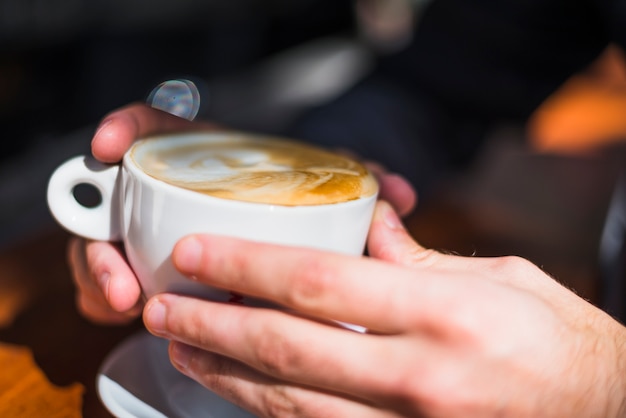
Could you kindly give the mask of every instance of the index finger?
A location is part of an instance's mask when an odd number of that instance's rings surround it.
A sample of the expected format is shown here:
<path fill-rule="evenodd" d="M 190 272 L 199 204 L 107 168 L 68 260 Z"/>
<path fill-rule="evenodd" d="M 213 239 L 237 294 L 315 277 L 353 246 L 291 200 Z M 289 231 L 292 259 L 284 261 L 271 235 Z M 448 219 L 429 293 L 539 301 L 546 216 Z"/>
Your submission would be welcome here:
<path fill-rule="evenodd" d="M 138 138 L 153 134 L 177 131 L 187 131 L 196 129 L 217 127 L 207 122 L 192 122 L 151 107 L 143 103 L 133 103 L 110 113 L 100 123 L 92 140 L 92 154 L 99 160 L 106 163 L 114 163 L 119 161 L 134 141 Z"/>
<path fill-rule="evenodd" d="M 293 248 L 207 235 L 197 235 L 183 239 L 175 246 L 172 256 L 174 264 L 182 273 L 209 285 L 268 300 L 320 319 L 339 321 L 358 325 L 384 333 L 399 333 L 422 321 L 429 321 L 451 305 L 450 299 L 458 296 L 458 290 L 444 280 L 449 274 L 431 266 L 428 271 L 421 272 L 375 259 L 344 255 L 303 248 Z"/>

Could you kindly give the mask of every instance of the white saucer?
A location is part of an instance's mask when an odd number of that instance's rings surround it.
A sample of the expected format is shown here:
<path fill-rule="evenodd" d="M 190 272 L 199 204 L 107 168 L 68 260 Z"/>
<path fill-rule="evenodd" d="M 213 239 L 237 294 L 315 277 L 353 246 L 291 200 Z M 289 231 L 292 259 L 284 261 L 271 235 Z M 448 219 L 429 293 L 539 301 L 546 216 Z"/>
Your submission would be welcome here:
<path fill-rule="evenodd" d="M 99 371 L 96 383 L 99 397 L 110 412 L 118 418 L 194 418 L 198 417 L 221 418 L 254 418 L 252 414 L 225 400 L 179 372 L 171 365 L 167 352 L 168 342 L 153 336 L 146 331 L 142 331 L 126 339 L 107 356 Z"/>

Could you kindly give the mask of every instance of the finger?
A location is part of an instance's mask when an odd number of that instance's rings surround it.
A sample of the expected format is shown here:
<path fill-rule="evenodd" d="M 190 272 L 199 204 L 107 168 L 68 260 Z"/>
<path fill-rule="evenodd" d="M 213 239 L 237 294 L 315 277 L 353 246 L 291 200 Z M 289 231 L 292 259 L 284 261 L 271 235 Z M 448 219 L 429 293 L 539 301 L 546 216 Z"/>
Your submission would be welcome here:
<path fill-rule="evenodd" d="M 71 238 L 68 244 L 68 265 L 70 266 L 71 276 L 76 286 L 76 304 L 79 311 L 84 316 L 95 322 L 104 322 L 108 320 L 108 314 L 102 311 L 107 307 L 110 312 L 114 317 L 117 312 L 112 312 L 104 296 L 91 276 L 86 264 L 85 248 L 86 242 L 83 238 Z"/>
<path fill-rule="evenodd" d="M 385 403 L 397 389 L 396 382 L 389 382 L 385 374 L 372 374 L 370 370 L 383 370 L 392 375 L 403 375 L 406 371 L 406 356 L 426 355 L 427 351 L 420 352 L 420 344 L 404 336 L 388 337 L 358 333 L 297 317 L 281 311 L 210 302 L 171 294 L 162 294 L 151 298 L 144 311 L 144 322 L 152 333 L 231 358 L 248 365 L 263 374 L 287 382 L 345 394 L 359 399 Z"/>
<path fill-rule="evenodd" d="M 110 242 L 91 241 L 86 244 L 86 258 L 88 267 L 91 275 L 101 292 L 112 309 L 118 312 L 124 312 L 132 310 L 137 310 L 137 305 L 141 304 L 141 289 L 137 279 L 129 265 L 121 249 Z"/>
<path fill-rule="evenodd" d="M 368 238 L 368 254 L 372 257 L 398 264 L 410 267 L 433 265 L 446 256 L 436 251 L 424 248 L 418 243 L 414 239 L 405 228 L 394 209 L 390 204 L 384 201 L 377 202 Z M 446 260 L 447 263 L 453 260 Z"/>
<path fill-rule="evenodd" d="M 92 141 L 92 152 L 95 157 L 103 162 L 110 163 L 118 162 L 126 151 L 137 138 L 153 134 L 215 127 L 215 125 L 199 122 L 192 122 L 175 116 L 163 111 L 152 108 L 145 104 L 139 103 L 134 103 L 111 113 L 104 118 L 97 129 Z"/>
<path fill-rule="evenodd" d="M 334 320 L 362 326 L 381 333 L 398 333 L 417 326 L 433 326 L 439 317 L 446 316 L 449 308 L 465 298 L 476 282 L 486 280 L 530 291 L 558 292 L 560 287 L 554 280 L 545 280 L 545 274 L 530 262 L 516 257 L 464 257 L 442 254 L 432 250 L 424 250 L 408 238 L 405 231 L 392 230 L 376 232 L 376 228 L 388 228 L 384 220 L 379 220 L 374 229 L 374 237 L 369 240 L 376 255 L 385 252 L 375 246 L 384 246 L 384 238 L 376 243 L 375 236 L 400 234 L 400 244 L 390 243 L 396 250 L 414 246 L 410 255 L 395 254 L 391 249 L 387 258 L 402 259 L 403 265 L 373 258 L 355 257 L 309 249 L 288 247 L 252 242 L 233 238 L 207 235 L 194 235 L 179 241 L 172 252 L 172 262 L 182 273 L 209 285 L 272 301 L 306 315 L 327 320 Z M 386 208 L 383 202 L 379 207 Z"/>
<path fill-rule="evenodd" d="M 113 310 L 87 267 L 85 246 L 87 245 L 86 240 L 80 238 L 72 238 L 69 243 L 68 248 L 68 260 L 71 271 L 72 278 L 76 285 L 76 303 L 79 311 L 93 322 L 111 324 L 120 324 L 127 323 L 135 318 L 139 315 L 140 311 L 139 307 L 123 312 L 118 312 Z"/>
<path fill-rule="evenodd" d="M 370 406 L 335 394 L 323 392 L 312 388 L 295 385 L 267 376 L 240 362 L 178 342 L 172 342 L 169 349 L 171 361 L 177 369 L 227 400 L 242 407 L 257 416 L 265 416 L 330 417 L 379 417 L 394 416 L 377 410 Z"/>
<path fill-rule="evenodd" d="M 86 294 L 95 295 L 100 295 L 104 301 L 104 296 L 96 283 L 95 279 L 91 276 L 90 271 L 87 265 L 86 256 L 86 250 L 87 240 L 79 237 L 73 237 L 68 241 L 67 254 L 68 264 L 70 268 L 72 278 L 78 290 Z"/>
<path fill-rule="evenodd" d="M 385 332 L 395 332 L 406 329 L 406 313 L 415 302 L 409 299 L 409 287 L 414 286 L 414 272 L 410 269 L 370 258 L 350 256 L 316 250 L 257 243 L 233 238 L 204 235 L 195 235 L 184 239 L 177 243 L 172 254 L 173 264 L 184 274 L 206 284 L 263 299 L 270 300 L 316 318 L 346 322 Z M 431 280 L 435 271 L 423 279 Z"/>
<path fill-rule="evenodd" d="M 388 201 L 401 216 L 407 216 L 413 211 L 417 203 L 417 196 L 414 190 L 404 178 L 396 174 L 386 174 L 379 180 L 381 186 L 380 199 Z"/>
<path fill-rule="evenodd" d="M 389 173 L 379 164 L 371 162 L 364 163 L 370 171 L 375 175 L 379 183 L 380 189 L 379 194 L 379 198 L 390 203 L 401 216 L 407 216 L 413 211 L 417 203 L 417 195 L 415 191 L 408 181 L 398 174 Z"/>
<path fill-rule="evenodd" d="M 172 254 L 173 263 L 182 273 L 208 285 L 271 301 L 312 317 L 362 326 L 372 331 L 387 334 L 401 333 L 409 329 L 437 327 L 439 319 L 449 316 L 449 309 L 466 299 L 485 280 L 534 292 L 539 287 L 546 290 L 545 275 L 532 264 L 519 258 L 487 258 L 461 257 L 430 252 L 431 256 L 416 258 L 409 267 L 367 257 L 356 257 L 302 248 L 294 248 L 203 234 L 189 236 L 177 243 Z M 551 281 L 553 287 L 558 288 L 557 282 Z M 483 300 L 487 296 L 475 295 Z"/>
<path fill-rule="evenodd" d="M 125 325 L 137 319 L 141 312 L 141 308 L 137 307 L 125 312 L 119 312 L 112 310 L 109 304 L 101 297 L 97 298 L 92 298 L 93 295 L 85 294 L 78 292 L 76 296 L 76 302 L 78 311 L 85 317 L 94 323 L 104 325 Z"/>

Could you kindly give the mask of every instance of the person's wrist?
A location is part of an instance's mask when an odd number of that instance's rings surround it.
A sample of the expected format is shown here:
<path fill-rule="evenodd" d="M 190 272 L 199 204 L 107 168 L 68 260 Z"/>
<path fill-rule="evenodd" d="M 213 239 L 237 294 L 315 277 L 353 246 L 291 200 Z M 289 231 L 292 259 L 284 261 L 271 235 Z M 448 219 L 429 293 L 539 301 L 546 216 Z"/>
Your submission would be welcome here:
<path fill-rule="evenodd" d="M 607 407 L 606 412 L 606 417 L 626 417 L 626 328 L 621 324 L 611 318 L 608 325 L 605 328 L 606 333 L 605 335 L 610 344 L 611 355 L 606 356 L 607 361 L 603 363 L 606 370 L 606 377 L 607 385 L 604 389 L 607 398 L 606 403 Z M 601 356 L 606 353 L 597 353 Z"/>
<path fill-rule="evenodd" d="M 626 327 L 617 323 L 613 325 L 616 329 L 615 334 L 615 341 L 617 361 L 617 365 L 615 375 L 616 380 L 614 398 L 616 414 L 616 417 L 626 417 Z"/>
<path fill-rule="evenodd" d="M 580 416 L 593 416 L 611 418 L 626 417 L 626 328 L 599 308 L 583 309 L 580 316 L 576 315 L 579 321 L 574 321 L 580 332 L 578 342 L 570 346 L 574 349 L 571 366 L 568 371 L 568 376 L 562 383 L 567 387 L 569 382 L 575 384 L 575 398 L 571 399 L 569 415 L 575 412 Z"/>

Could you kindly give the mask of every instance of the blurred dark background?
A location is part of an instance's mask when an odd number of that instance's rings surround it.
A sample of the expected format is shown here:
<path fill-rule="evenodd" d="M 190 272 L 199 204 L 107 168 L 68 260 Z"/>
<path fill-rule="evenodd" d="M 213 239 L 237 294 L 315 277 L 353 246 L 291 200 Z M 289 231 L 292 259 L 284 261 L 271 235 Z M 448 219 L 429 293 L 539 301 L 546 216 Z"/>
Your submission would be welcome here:
<path fill-rule="evenodd" d="M 160 0 L 89 1 L 83 0 L 1 0 L 0 8 L 0 118 L 6 138 L 3 158 L 24 149 L 34 137 L 64 133 L 86 124 L 92 124 L 110 110 L 133 101 L 143 99 L 156 84 L 168 78 L 186 76 L 202 77 L 207 80 L 239 71 L 272 54 L 315 38 L 352 30 L 352 4 L 348 1 L 316 0 L 282 1 L 278 0 L 231 0 L 227 1 L 183 0 L 176 1 Z"/>

